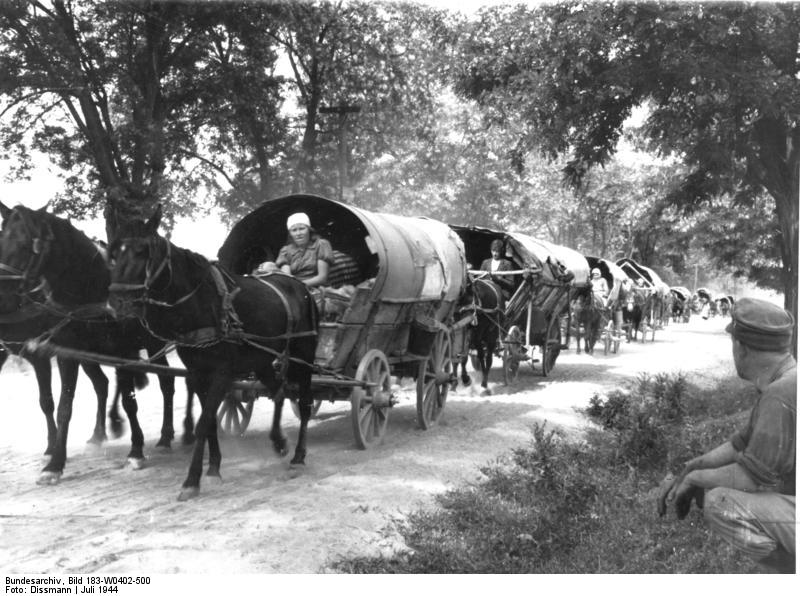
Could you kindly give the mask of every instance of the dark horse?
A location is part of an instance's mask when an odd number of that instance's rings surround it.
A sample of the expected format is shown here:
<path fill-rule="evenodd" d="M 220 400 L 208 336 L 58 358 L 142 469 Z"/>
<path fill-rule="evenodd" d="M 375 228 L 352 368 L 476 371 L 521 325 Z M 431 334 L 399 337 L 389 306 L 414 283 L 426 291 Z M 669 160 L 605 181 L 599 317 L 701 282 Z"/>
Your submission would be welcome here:
<path fill-rule="evenodd" d="M 0 294 L 0 363 L 1 370 L 10 354 L 21 356 L 31 364 L 35 373 L 39 390 L 39 405 L 46 419 L 47 431 L 47 446 L 44 455 L 51 455 L 55 447 L 57 430 L 54 414 L 55 406 L 52 391 L 52 365 L 50 357 L 27 352 L 22 349 L 26 341 L 37 337 L 46 332 L 59 321 L 35 300 L 26 300 L 21 296 Z M 100 444 L 106 439 L 105 412 L 108 394 L 108 380 L 99 365 L 92 363 L 83 363 L 82 368 L 89 378 L 97 395 L 97 411 L 95 427 L 89 443 Z"/>
<path fill-rule="evenodd" d="M 41 335 L 39 339 L 49 339 L 55 345 L 77 350 L 85 350 L 138 361 L 140 348 L 146 348 L 152 354 L 160 353 L 165 343 L 154 340 L 137 321 L 117 322 L 106 308 L 110 273 L 106 261 L 94 243 L 67 221 L 44 211 L 17 206 L 12 209 L 2 207 L 5 220 L 0 245 L 5 275 L 0 280 L 0 294 L 30 297 L 30 288 L 46 282 L 46 300 L 42 305 L 58 321 Z M 56 439 L 50 460 L 41 473 L 38 483 L 51 484 L 58 482 L 65 466 L 68 434 L 79 364 L 76 360 L 58 358 L 61 381 L 61 391 L 56 419 Z M 135 389 L 143 387 L 146 382 L 145 374 L 116 369 L 117 386 L 122 396 L 122 405 L 131 426 L 131 448 L 128 459 L 133 468 L 140 468 L 143 461 L 143 433 L 138 422 Z M 168 446 L 174 435 L 172 424 L 172 401 L 174 393 L 174 377 L 161 376 L 160 381 L 164 402 L 164 420 L 160 445 Z M 166 358 L 161 354 L 155 361 L 166 364 Z"/>
<path fill-rule="evenodd" d="M 475 315 L 472 323 L 469 328 L 469 348 L 476 351 L 481 374 L 482 395 L 490 395 L 488 380 L 492 364 L 493 353 L 496 348 L 500 332 L 504 324 L 505 301 L 500 287 L 490 280 L 478 278 L 470 282 L 465 293 L 469 302 L 463 306 L 463 310 L 474 310 Z M 465 355 L 461 363 L 462 372 L 461 377 L 462 383 L 466 386 L 471 385 L 471 379 L 466 370 L 468 356 Z"/>
<path fill-rule="evenodd" d="M 644 290 L 635 288 L 631 288 L 627 295 L 624 309 L 623 310 L 623 319 L 626 330 L 626 339 L 628 343 L 632 340 L 636 342 L 643 318 L 644 311 L 648 304 L 648 298 Z M 644 342 L 644 333 L 642 339 Z"/>
<path fill-rule="evenodd" d="M 608 320 L 606 307 L 602 299 L 594 293 L 590 285 L 578 290 L 572 303 L 573 317 L 575 323 L 576 333 L 577 353 L 581 354 L 581 336 L 584 340 L 584 346 L 586 354 L 593 354 L 594 347 L 602 332 Z"/>
<path fill-rule="evenodd" d="M 317 312 L 315 303 L 305 285 L 291 276 L 275 274 L 263 279 L 228 274 L 196 253 L 175 246 L 157 233 L 161 215 L 160 206 L 150 220 L 132 225 L 120 233 L 110 247 L 115 264 L 112 273 L 111 304 L 120 316 L 140 317 L 157 337 L 175 340 L 179 355 L 187 370 L 187 379 L 200 397 L 202 411 L 195 428 L 196 439 L 191 464 L 178 500 L 185 500 L 198 495 L 206 440 L 209 446 L 208 476 L 220 476 L 221 456 L 217 434 L 216 413 L 224 396 L 238 377 L 253 373 L 274 400 L 274 413 L 270 438 L 276 451 L 283 456 L 287 451 L 287 441 L 280 426 L 285 387 L 297 391 L 301 423 L 292 466 L 305 463 L 307 426 L 312 407 L 311 377 L 317 342 Z M 282 373 L 276 375 L 276 364 Z"/>

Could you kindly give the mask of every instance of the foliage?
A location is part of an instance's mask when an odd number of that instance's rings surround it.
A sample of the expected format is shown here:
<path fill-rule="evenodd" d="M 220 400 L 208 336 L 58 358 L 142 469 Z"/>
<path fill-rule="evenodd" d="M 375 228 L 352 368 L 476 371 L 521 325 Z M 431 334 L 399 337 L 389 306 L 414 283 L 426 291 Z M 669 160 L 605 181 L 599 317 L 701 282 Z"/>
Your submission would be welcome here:
<path fill-rule="evenodd" d="M 21 135 L 32 134 L 32 148 L 50 155 L 68 172 L 66 194 L 56 206 L 74 215 L 95 214 L 104 208 L 111 217 L 148 214 L 155 201 L 171 194 L 173 182 L 185 171 L 184 153 L 196 151 L 198 124 L 192 113 L 201 102 L 197 73 L 210 26 L 221 13 L 215 6 L 130 2 L 80 4 L 55 0 L 49 3 L 12 1 L 0 3 L 0 27 L 3 31 L 0 67 L 4 73 L 2 89 L 4 119 L 0 131 L 3 147 L 27 163 L 28 148 L 14 143 Z"/>
<path fill-rule="evenodd" d="M 613 429 L 588 431 L 583 442 L 573 443 L 537 424 L 530 444 L 483 468 L 483 480 L 450 491 L 437 499 L 438 507 L 414 512 L 397 526 L 408 548 L 393 555 L 340 560 L 333 566 L 337 571 L 351 573 L 761 573 L 765 570 L 715 537 L 705 525 L 701 512 L 695 509 L 680 523 L 672 515 L 659 519 L 655 511 L 656 487 L 666 468 L 677 472 L 687 460 L 722 443 L 744 422 L 754 397 L 752 389 L 737 379 L 723 379 L 714 386 L 700 389 L 681 374 L 638 378 L 631 386 L 631 395 L 639 393 L 662 406 L 651 406 L 655 415 L 671 420 L 663 437 L 664 449 L 670 456 L 661 469 L 652 467 L 649 462 L 620 461 L 618 437 Z M 619 404 L 631 403 L 620 397 Z"/>
<path fill-rule="evenodd" d="M 564 171 L 568 182 L 579 187 L 591 167 L 608 163 L 616 150 L 624 124 L 635 108 L 644 105 L 650 112 L 641 129 L 649 148 L 680 158 L 687 168 L 681 183 L 669 195 L 670 201 L 687 211 L 705 207 L 710 199 L 728 193 L 738 204 L 750 204 L 764 191 L 772 197 L 779 225 L 786 305 L 796 313 L 798 213 L 797 197 L 800 192 L 800 82 L 796 57 L 800 28 L 800 7 L 792 3 L 634 3 L 569 1 L 534 7 L 518 6 L 488 8 L 461 45 L 466 59 L 457 83 L 459 92 L 480 102 L 488 119 L 506 124 L 516 135 L 519 154 L 535 148 L 550 157 L 569 152 L 572 156 Z"/>
<path fill-rule="evenodd" d="M 620 463 L 630 464 L 640 468 L 662 466 L 667 459 L 667 438 L 676 422 L 680 422 L 684 416 L 687 385 L 686 377 L 681 373 L 673 375 L 661 373 L 653 376 L 645 374 L 639 376 L 629 389 L 612 391 L 604 401 L 594 395 L 586 411 L 588 415 L 614 434 L 616 441 L 615 459 Z"/>

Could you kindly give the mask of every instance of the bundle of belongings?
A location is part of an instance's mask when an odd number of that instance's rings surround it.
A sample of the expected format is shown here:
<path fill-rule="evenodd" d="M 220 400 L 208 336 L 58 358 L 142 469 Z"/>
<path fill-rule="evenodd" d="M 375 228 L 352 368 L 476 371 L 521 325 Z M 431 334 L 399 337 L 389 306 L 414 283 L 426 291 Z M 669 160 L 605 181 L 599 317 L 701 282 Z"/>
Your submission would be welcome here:
<path fill-rule="evenodd" d="M 355 285 L 361 281 L 361 275 L 357 263 L 353 257 L 340 251 L 333 250 L 333 261 L 330 266 L 327 285 L 308 289 L 316 301 L 320 317 L 319 320 L 323 322 L 335 322 L 340 320 L 350 303 L 352 297 L 356 290 Z M 281 270 L 271 262 L 272 268 L 265 263 L 258 267 L 255 275 L 259 277 L 272 274 Z"/>

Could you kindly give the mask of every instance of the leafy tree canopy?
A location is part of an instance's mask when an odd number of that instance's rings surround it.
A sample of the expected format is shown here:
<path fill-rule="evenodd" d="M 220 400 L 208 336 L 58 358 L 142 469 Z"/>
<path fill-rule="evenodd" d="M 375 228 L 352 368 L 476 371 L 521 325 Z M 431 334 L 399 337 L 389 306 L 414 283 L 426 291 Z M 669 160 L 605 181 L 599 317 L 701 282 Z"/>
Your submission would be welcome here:
<path fill-rule="evenodd" d="M 564 170 L 567 181 L 579 187 L 591 167 L 609 162 L 621 137 L 623 124 L 636 106 L 647 105 L 651 111 L 642 128 L 650 147 L 664 154 L 678 155 L 688 171 L 668 198 L 686 211 L 708 205 L 713 198 L 728 193 L 738 203 L 753 204 L 764 190 L 772 197 L 779 222 L 787 308 L 797 311 L 797 231 L 800 164 L 800 86 L 798 52 L 800 40 L 800 5 L 793 3 L 671 3 L 564 2 L 540 7 L 497 7 L 485 11 L 464 43 L 465 65 L 456 82 L 459 92 L 482 103 L 489 119 L 511 123 L 516 130 L 518 154 L 535 149 L 550 157 L 569 152 L 572 156 Z"/>

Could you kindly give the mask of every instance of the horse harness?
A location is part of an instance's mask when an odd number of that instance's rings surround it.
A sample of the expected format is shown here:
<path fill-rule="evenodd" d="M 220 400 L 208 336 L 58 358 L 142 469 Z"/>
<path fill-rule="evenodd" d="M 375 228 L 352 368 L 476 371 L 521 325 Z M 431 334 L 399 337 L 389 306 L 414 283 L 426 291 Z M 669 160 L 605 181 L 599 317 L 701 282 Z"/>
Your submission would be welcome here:
<path fill-rule="evenodd" d="M 296 331 L 299 322 L 293 316 L 287 296 L 279 287 L 260 276 L 255 278 L 278 296 L 287 315 L 286 331 L 279 335 L 266 337 L 246 332 L 233 304 L 235 297 L 242 289 L 228 272 L 216 263 L 208 262 L 209 271 L 221 303 L 221 314 L 216 325 L 200 328 L 181 334 L 172 339 L 162 338 L 151 329 L 142 317 L 142 322 L 150 333 L 169 344 L 194 348 L 208 347 L 220 343 L 246 344 L 279 358 L 281 375 L 285 372 L 289 361 L 300 363 L 311 366 L 313 364 L 288 356 L 289 340 L 302 337 L 317 336 L 316 330 L 306 331 Z M 196 294 L 202 285 L 202 281 L 190 292 L 171 303 L 156 300 L 147 296 L 154 282 L 167 269 L 172 275 L 171 250 L 171 242 L 164 240 L 166 248 L 165 256 L 154 269 L 150 256 L 147 261 L 145 280 L 142 284 L 133 284 L 111 283 L 110 292 L 142 290 L 143 294 L 139 301 L 164 308 L 173 308 L 188 301 Z M 281 352 L 266 346 L 261 342 L 283 340 L 287 340 Z"/>

